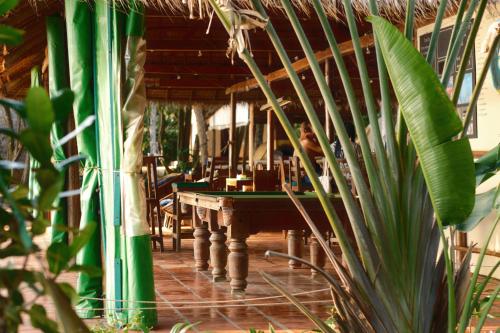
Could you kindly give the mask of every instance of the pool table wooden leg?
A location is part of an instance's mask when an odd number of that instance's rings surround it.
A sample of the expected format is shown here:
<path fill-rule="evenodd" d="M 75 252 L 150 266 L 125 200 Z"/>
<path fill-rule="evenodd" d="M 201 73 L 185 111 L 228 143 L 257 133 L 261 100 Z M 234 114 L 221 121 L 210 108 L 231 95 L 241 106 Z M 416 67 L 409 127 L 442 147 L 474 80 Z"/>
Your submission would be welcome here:
<path fill-rule="evenodd" d="M 213 282 L 226 281 L 226 272 L 227 256 L 227 252 L 225 243 L 226 239 L 226 236 L 223 229 L 219 229 L 217 230 L 212 230 L 211 233 L 210 240 L 211 244 L 210 249 L 210 256 L 211 266 L 213 267 L 212 272 Z"/>
<path fill-rule="evenodd" d="M 325 264 L 325 253 L 318 241 L 318 240 L 314 234 L 312 234 L 310 240 L 310 260 L 313 265 L 317 266 L 322 269 L 324 268 Z M 312 269 L 311 268 L 311 273 L 312 277 L 314 277 L 318 274 L 316 270 Z"/>
<path fill-rule="evenodd" d="M 303 230 L 288 230 L 288 254 L 297 257 L 301 258 L 303 251 Z M 289 260 L 288 264 L 291 269 L 296 269 L 301 267 L 301 263 L 295 260 Z"/>
<path fill-rule="evenodd" d="M 200 223 L 195 226 L 194 234 L 193 232 L 194 238 L 194 242 L 193 246 L 194 248 L 194 252 L 195 266 L 197 271 L 204 271 L 208 270 L 209 249 L 210 243 L 209 239 L 210 233 L 208 230 L 208 227 L 206 223 Z"/>
<path fill-rule="evenodd" d="M 246 279 L 248 275 L 248 268 L 249 264 L 248 257 L 248 247 L 246 243 L 246 238 L 230 238 L 229 249 L 230 253 L 228 257 L 229 265 L 229 275 L 231 279 L 230 284 L 233 294 L 239 294 L 244 293 L 247 285 Z"/>

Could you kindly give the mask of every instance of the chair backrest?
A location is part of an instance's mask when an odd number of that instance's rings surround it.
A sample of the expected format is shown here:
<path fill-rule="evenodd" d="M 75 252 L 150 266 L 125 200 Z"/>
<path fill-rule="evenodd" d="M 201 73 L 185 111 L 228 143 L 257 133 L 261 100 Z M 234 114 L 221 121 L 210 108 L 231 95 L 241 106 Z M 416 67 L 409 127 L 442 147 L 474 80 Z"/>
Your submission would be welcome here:
<path fill-rule="evenodd" d="M 279 181 L 278 174 L 277 170 L 260 170 L 254 169 L 253 174 L 253 191 L 276 191 L 279 185 Z"/>
<path fill-rule="evenodd" d="M 289 160 L 289 179 L 292 190 L 298 192 L 302 192 L 302 175 L 300 163 L 298 156 L 292 156 Z"/>
<path fill-rule="evenodd" d="M 157 197 L 161 199 L 162 198 L 172 193 L 173 189 L 173 184 L 176 183 L 185 181 L 185 175 L 182 173 L 177 173 L 175 174 L 171 174 L 165 177 L 158 180 L 157 183 L 157 188 L 156 193 Z"/>
<path fill-rule="evenodd" d="M 157 165 L 157 156 L 143 156 L 143 166 L 146 167 L 147 182 L 146 187 L 146 194 L 148 199 L 158 198 L 158 188 Z"/>
<path fill-rule="evenodd" d="M 213 181 L 215 166 L 214 158 L 210 157 L 206 159 L 208 160 L 207 161 L 206 163 L 203 167 L 202 174 L 203 179 L 207 180 L 210 184 Z"/>
<path fill-rule="evenodd" d="M 284 161 L 283 157 L 279 157 L 278 164 L 278 178 L 280 179 L 281 185 L 282 186 L 291 180 L 289 178 L 290 176 L 290 165 L 289 160 Z"/>

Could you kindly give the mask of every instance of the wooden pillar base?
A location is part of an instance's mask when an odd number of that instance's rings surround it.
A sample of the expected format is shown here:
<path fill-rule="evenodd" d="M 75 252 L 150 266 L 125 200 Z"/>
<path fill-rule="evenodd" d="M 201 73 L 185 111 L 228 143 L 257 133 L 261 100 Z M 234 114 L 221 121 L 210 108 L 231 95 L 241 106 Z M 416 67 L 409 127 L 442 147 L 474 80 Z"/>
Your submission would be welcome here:
<path fill-rule="evenodd" d="M 224 231 L 220 229 L 216 231 L 212 231 L 210 238 L 211 245 L 210 248 L 210 256 L 211 266 L 213 267 L 212 272 L 213 282 L 227 281 L 226 275 L 227 253 L 225 242 L 226 240 L 226 234 L 225 236 Z"/>
<path fill-rule="evenodd" d="M 228 257 L 229 269 L 229 275 L 231 279 L 230 284 L 233 294 L 240 294 L 244 293 L 247 285 L 246 279 L 248 275 L 248 247 L 246 243 L 246 239 L 242 238 L 242 239 L 231 238 L 230 240 L 229 249 L 230 253 Z"/>
<path fill-rule="evenodd" d="M 209 238 L 210 232 L 209 234 L 208 228 L 206 224 L 201 224 L 200 226 L 196 227 L 193 234 L 194 236 L 194 252 L 195 266 L 197 271 L 204 271 L 208 270 L 209 249 L 210 243 Z"/>
<path fill-rule="evenodd" d="M 314 234 L 312 234 L 310 240 L 310 260 L 312 264 L 322 269 L 324 268 L 326 259 L 325 257 L 325 253 L 318 240 Z M 315 269 L 311 269 L 311 273 L 312 277 L 315 277 L 318 273 Z"/>
<path fill-rule="evenodd" d="M 301 258 L 303 251 L 303 241 L 302 243 L 303 235 L 303 230 L 288 230 L 288 254 L 297 257 Z M 295 269 L 302 267 L 301 263 L 295 260 L 289 260 L 288 264 L 290 268 Z"/>

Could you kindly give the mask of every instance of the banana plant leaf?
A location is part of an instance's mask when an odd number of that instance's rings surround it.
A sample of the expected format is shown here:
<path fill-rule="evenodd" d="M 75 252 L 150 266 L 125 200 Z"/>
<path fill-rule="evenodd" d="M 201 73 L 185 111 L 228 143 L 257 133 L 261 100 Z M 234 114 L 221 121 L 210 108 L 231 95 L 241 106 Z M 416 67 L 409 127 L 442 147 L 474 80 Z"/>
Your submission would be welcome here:
<path fill-rule="evenodd" d="M 500 169 L 500 143 L 498 145 L 476 161 L 475 164 L 476 186 L 477 186 L 496 174 Z"/>
<path fill-rule="evenodd" d="M 472 212 L 469 216 L 464 222 L 457 225 L 457 229 L 463 232 L 468 232 L 472 230 L 487 216 L 494 210 L 497 210 L 500 206 L 500 186 L 499 186 L 486 192 L 476 195 L 475 203 L 474 208 Z"/>
<path fill-rule="evenodd" d="M 382 18 L 374 16 L 368 19 L 372 24 L 376 35 L 405 121 L 416 150 L 436 216 L 445 225 L 454 225 L 466 219 L 473 209 L 475 197 L 475 181 L 473 157 L 469 141 L 465 139 L 453 140 L 463 129 L 461 121 L 453 105 L 448 97 L 435 72 L 422 56 L 398 29 Z"/>

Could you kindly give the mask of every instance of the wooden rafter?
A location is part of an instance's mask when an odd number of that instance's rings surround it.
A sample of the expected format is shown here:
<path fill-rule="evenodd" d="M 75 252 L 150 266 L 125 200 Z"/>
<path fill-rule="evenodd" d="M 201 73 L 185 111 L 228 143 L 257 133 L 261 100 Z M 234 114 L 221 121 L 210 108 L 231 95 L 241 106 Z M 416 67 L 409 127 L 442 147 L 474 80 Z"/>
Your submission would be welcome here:
<path fill-rule="evenodd" d="M 254 78 L 235 84 L 226 89 L 226 94 L 245 92 L 258 87 L 258 83 Z M 285 69 L 281 68 L 266 75 L 266 79 L 269 83 L 280 80 L 287 79 L 288 75 Z M 292 64 L 295 71 L 298 73 L 308 70 L 310 66 L 308 61 L 305 57 Z M 353 44 L 351 40 L 341 43 L 339 45 L 341 53 L 344 56 L 348 55 L 354 52 Z M 333 57 L 332 53 L 330 48 L 314 53 L 319 63 L 326 61 L 325 60 Z M 362 48 L 373 46 L 374 42 L 373 35 L 360 36 L 360 40 Z"/>

